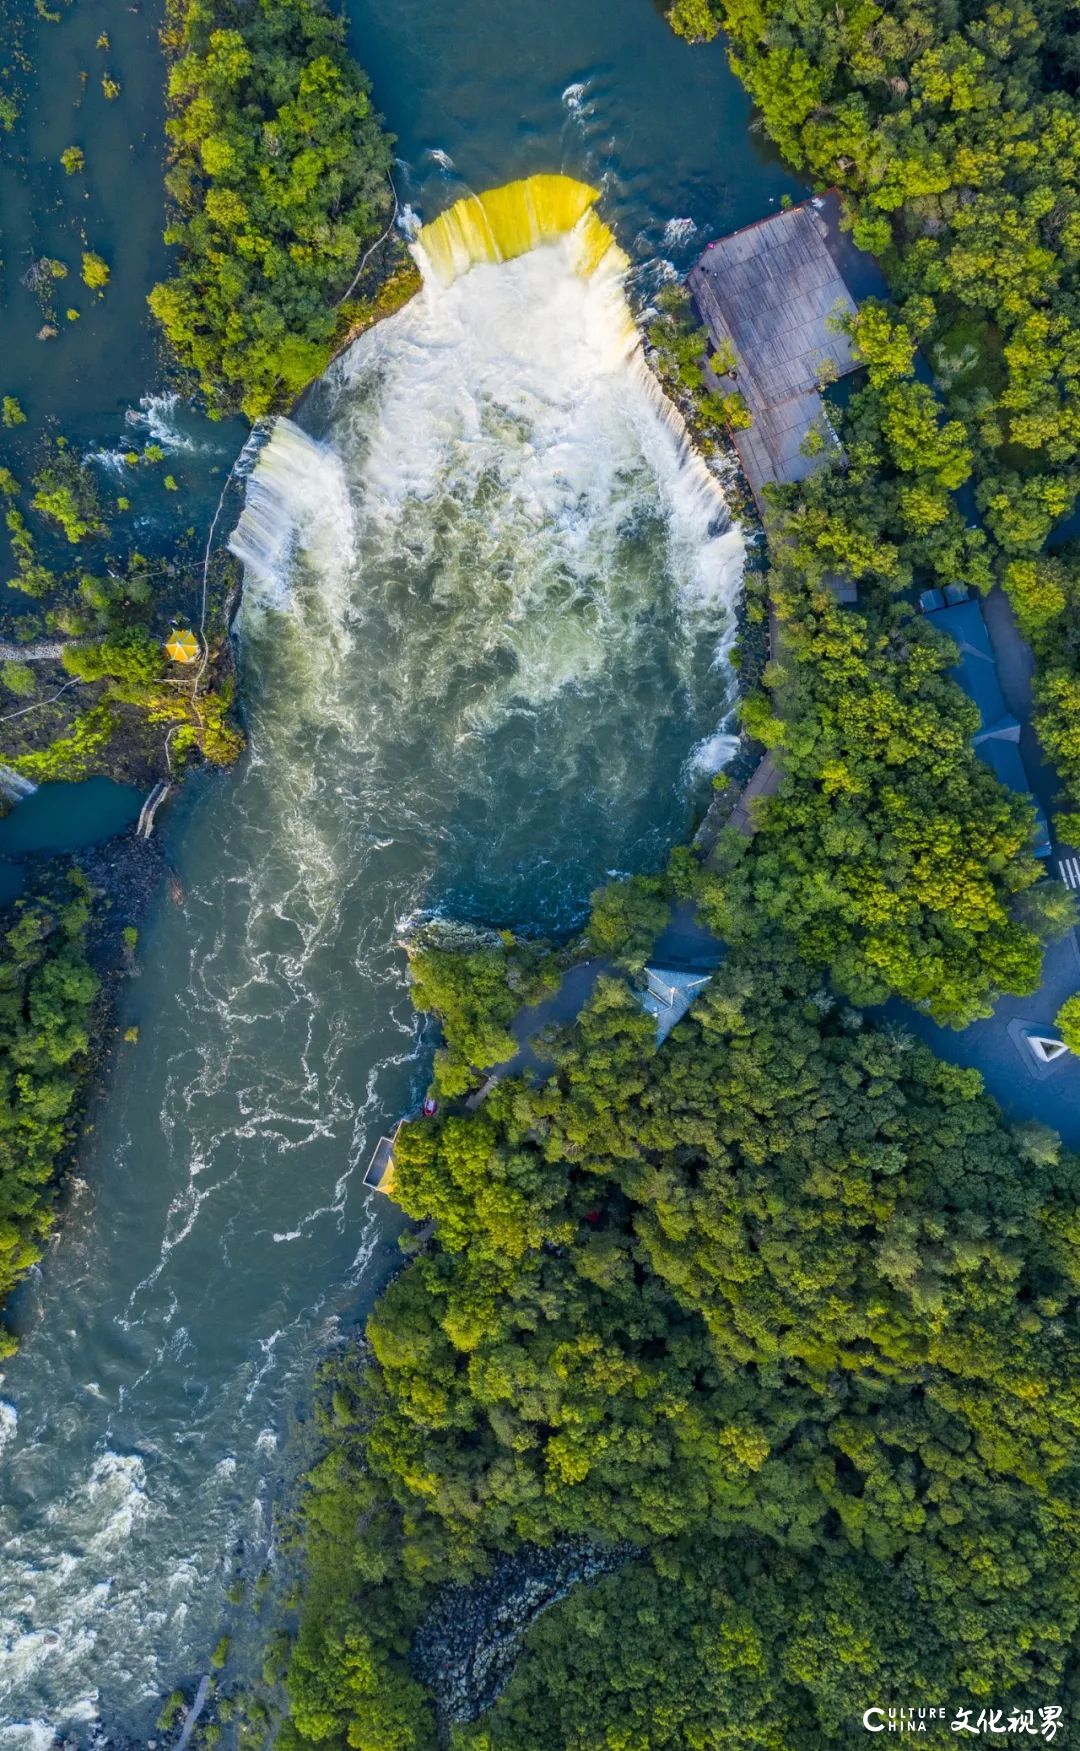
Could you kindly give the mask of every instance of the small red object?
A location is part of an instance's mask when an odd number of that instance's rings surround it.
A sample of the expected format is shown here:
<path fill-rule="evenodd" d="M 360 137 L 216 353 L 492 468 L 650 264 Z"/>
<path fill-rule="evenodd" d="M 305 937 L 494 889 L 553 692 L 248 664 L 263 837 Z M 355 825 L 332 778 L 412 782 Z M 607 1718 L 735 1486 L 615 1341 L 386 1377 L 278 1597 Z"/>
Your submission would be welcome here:
<path fill-rule="evenodd" d="M 438 1108 L 438 1102 L 434 1097 L 429 1096 L 425 1098 L 423 1105 L 423 1113 L 425 1117 L 433 1117 Z"/>
<path fill-rule="evenodd" d="M 585 1219 L 591 1226 L 595 1226 L 599 1221 L 602 1215 L 602 1210 L 598 1209 L 593 1209 L 585 1212 Z"/>

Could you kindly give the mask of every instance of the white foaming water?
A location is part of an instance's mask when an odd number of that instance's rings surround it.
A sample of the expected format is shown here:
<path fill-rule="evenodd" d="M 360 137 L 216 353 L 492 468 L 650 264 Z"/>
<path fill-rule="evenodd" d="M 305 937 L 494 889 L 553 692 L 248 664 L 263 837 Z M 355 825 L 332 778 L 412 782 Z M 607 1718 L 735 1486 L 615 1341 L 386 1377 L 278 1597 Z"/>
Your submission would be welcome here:
<path fill-rule="evenodd" d="M 0 1707 L 46 1663 L 53 1673 L 72 1673 L 73 1687 L 66 1715 L 70 1720 L 94 1715 L 96 1701 L 82 1692 L 97 1631 L 114 1610 L 124 1611 L 124 1602 L 114 1600 L 109 1570 L 149 1511 L 143 1462 L 137 1457 L 105 1451 L 96 1458 L 84 1480 L 73 1479 L 65 1497 L 50 1504 L 37 1531 L 5 1537 L 4 1583 L 0 1592 Z M 37 1751 L 41 1721 L 7 1722 L 0 1744 Z"/>
<path fill-rule="evenodd" d="M 695 236 L 697 229 L 696 223 L 689 217 L 674 217 L 665 224 L 662 241 L 665 248 L 676 249 L 685 245 Z"/>
<path fill-rule="evenodd" d="M 644 365 L 615 264 L 585 278 L 573 270 L 569 245 L 555 243 L 503 264 L 481 264 L 446 288 L 429 287 L 407 309 L 360 340 L 331 376 L 334 405 L 328 445 L 319 445 L 283 420 L 260 458 L 232 546 L 249 566 L 243 618 L 247 626 L 269 609 L 292 611 L 292 647 L 357 637 L 374 609 L 373 584 L 398 592 L 403 556 L 430 609 L 411 641 L 383 653 L 382 686 L 414 712 L 424 704 L 458 704 L 443 733 L 458 736 L 491 729 L 511 712 L 543 705 L 634 658 L 646 618 L 662 599 L 675 609 L 677 646 L 670 655 L 687 686 L 704 642 L 718 662 L 734 631 L 730 609 L 741 579 L 742 547 L 711 476 L 686 445 L 682 423 Z M 659 558 L 666 574 L 650 596 L 649 563 Z M 644 556 L 640 534 L 651 523 L 655 550 Z"/>
<path fill-rule="evenodd" d="M 245 566 L 247 588 L 265 606 L 290 607 L 292 562 L 299 553 L 305 564 L 317 572 L 334 620 L 341 620 L 346 601 L 341 593 L 354 557 L 353 514 L 342 465 L 334 452 L 316 442 L 284 416 L 276 421 L 269 443 L 261 451 L 247 487 L 244 511 L 228 545 Z"/>
<path fill-rule="evenodd" d="M 720 772 L 731 760 L 740 746 L 739 736 L 720 731 L 699 741 L 693 748 L 689 757 L 688 768 L 690 775 L 699 774 L 713 776 Z"/>
<path fill-rule="evenodd" d="M 196 443 L 179 425 L 177 415 L 183 405 L 176 391 L 141 397 L 138 408 L 129 408 L 125 414 L 125 421 L 131 427 L 145 431 L 150 440 L 169 450 L 192 451 Z"/>
<path fill-rule="evenodd" d="M 0 763 L 0 794 L 9 801 L 15 803 L 33 794 L 37 787 L 35 783 L 21 775 L 5 764 Z"/>
<path fill-rule="evenodd" d="M 422 227 L 422 221 L 416 209 L 408 203 L 401 203 L 399 207 L 397 224 L 399 229 L 405 237 L 412 239 L 416 236 Z"/>

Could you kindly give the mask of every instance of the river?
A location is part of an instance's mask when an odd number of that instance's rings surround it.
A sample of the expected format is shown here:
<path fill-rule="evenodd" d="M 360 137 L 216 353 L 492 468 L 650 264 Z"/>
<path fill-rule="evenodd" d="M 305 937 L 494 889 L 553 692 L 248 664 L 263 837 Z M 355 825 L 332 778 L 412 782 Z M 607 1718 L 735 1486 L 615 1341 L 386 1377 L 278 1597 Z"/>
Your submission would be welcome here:
<path fill-rule="evenodd" d="M 227 1588 L 257 1573 L 304 1441 L 296 1425 L 318 1356 L 363 1312 L 397 1256 L 395 1213 L 360 1186 L 374 1140 L 425 1088 L 432 1041 L 412 1011 L 395 929 L 417 907 L 557 931 L 580 919 L 590 890 L 610 873 L 654 865 L 687 825 L 722 749 L 732 684 L 726 660 L 742 547 L 697 464 L 684 456 L 633 347 L 615 256 L 583 276 L 562 242 L 426 291 L 341 360 L 262 453 L 233 544 L 247 564 L 238 643 L 251 750 L 237 774 L 191 782 L 162 828 L 184 897 L 162 900 L 139 942 L 140 975 L 124 989 L 116 1074 L 97 1099 L 59 1236 L 16 1304 L 22 1346 L 2 1381 L 5 1490 L 0 1518 L 0 1747 L 46 1747 L 59 1727 L 86 1739 L 95 1723 L 145 1740 L 164 1692 L 200 1673 L 228 1617 Z M 640 303 L 712 233 L 757 218 L 795 185 L 761 149 L 719 45 L 695 52 L 674 40 L 649 0 L 470 0 L 452 12 L 427 0 L 386 8 L 351 0 L 354 43 L 397 141 L 402 204 L 429 220 L 468 190 L 557 169 L 600 186 L 602 214 L 630 258 L 629 292 Z M 88 404 L 66 406 L 60 375 L 46 383 L 49 408 L 103 452 L 123 442 L 122 415 L 161 382 L 105 379 L 87 364 Z M 223 438 L 188 416 L 171 429 L 195 505 L 216 498 Z M 156 62 L 137 48 L 127 79 L 156 79 Z M 149 372 L 152 350 L 141 341 L 123 356 Z M 50 109 L 49 73 L 41 72 L 35 116 Z M 99 347 L 123 344 L 103 314 Z"/>

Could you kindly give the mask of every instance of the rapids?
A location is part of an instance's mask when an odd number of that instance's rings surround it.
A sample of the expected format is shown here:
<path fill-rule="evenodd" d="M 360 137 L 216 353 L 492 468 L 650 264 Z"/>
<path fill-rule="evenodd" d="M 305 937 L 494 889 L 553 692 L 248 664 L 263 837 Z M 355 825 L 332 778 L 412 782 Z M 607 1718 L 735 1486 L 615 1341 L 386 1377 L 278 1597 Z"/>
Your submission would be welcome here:
<path fill-rule="evenodd" d="M 142 972 L 123 993 L 119 1076 L 96 1106 L 59 1242 L 21 1302 L 23 1347 L 4 1380 L 0 1422 L 8 1480 L 0 1515 L 0 1748 L 45 1747 L 58 1725 L 84 1735 L 94 1720 L 146 1738 L 163 1692 L 201 1672 L 224 1623 L 229 1582 L 255 1576 L 272 1547 L 271 1505 L 299 1464 L 305 1437 L 289 1416 L 305 1400 L 315 1360 L 367 1306 L 396 1259 L 394 1210 L 363 1192 L 360 1179 L 375 1138 L 424 1091 L 432 1039 L 412 1010 L 394 931 L 401 917 L 426 906 L 552 931 L 570 928 L 607 874 L 655 864 L 685 827 L 709 766 L 725 758 L 732 686 L 727 657 L 742 561 L 742 540 L 643 363 L 623 286 L 625 258 L 593 213 L 591 186 L 569 225 L 545 224 L 523 249 L 458 247 L 467 213 L 450 220 L 452 274 L 428 226 L 416 240 L 427 283 L 409 307 L 362 338 L 262 447 L 231 542 L 246 568 L 239 646 L 251 751 L 238 774 L 187 786 L 164 829 L 185 897 L 159 911 L 138 945 Z M 239 1626 L 234 1673 L 259 1657 Z"/>

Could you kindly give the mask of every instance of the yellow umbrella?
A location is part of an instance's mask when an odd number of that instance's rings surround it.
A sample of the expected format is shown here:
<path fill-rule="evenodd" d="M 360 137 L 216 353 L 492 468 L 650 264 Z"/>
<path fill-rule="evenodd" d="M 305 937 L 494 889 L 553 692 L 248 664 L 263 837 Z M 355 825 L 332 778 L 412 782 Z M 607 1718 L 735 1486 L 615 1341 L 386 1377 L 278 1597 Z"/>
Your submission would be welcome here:
<path fill-rule="evenodd" d="M 165 645 L 166 653 L 173 662 L 187 664 L 197 660 L 200 653 L 199 643 L 194 633 L 186 629 L 174 629 L 170 634 Z"/>

